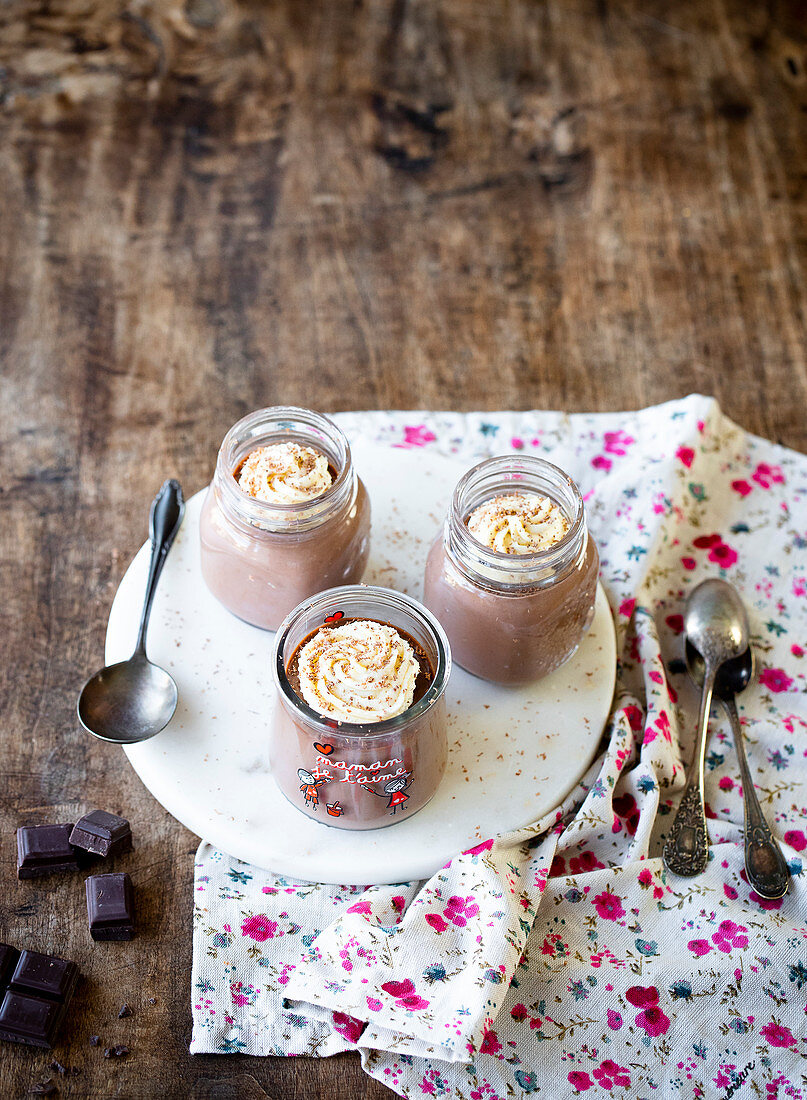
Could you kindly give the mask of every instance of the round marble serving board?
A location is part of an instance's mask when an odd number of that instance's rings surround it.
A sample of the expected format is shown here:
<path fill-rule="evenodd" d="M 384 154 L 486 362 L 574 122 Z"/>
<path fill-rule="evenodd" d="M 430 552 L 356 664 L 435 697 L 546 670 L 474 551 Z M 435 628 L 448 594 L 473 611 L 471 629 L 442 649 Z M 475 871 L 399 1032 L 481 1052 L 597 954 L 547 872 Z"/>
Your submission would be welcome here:
<path fill-rule="evenodd" d="M 594 624 L 575 656 L 549 677 L 526 688 L 501 688 L 478 679 L 454 666 L 448 687 L 449 761 L 444 781 L 431 802 L 418 813 L 385 829 L 357 832 L 331 828 L 298 812 L 280 793 L 271 776 L 267 733 L 274 700 L 269 660 L 275 635 L 250 626 L 230 614 L 209 594 L 200 573 L 198 526 L 204 492 L 188 500 L 185 518 L 159 583 L 148 638 L 148 655 L 172 673 L 179 688 L 179 705 L 171 724 L 157 737 L 124 750 L 144 784 L 164 807 L 193 832 L 235 857 L 295 878 L 335 883 L 384 884 L 428 877 L 456 853 L 500 832 L 525 826 L 558 805 L 580 779 L 594 757 L 610 707 L 615 679 L 615 635 L 607 600 L 599 587 Z M 427 550 L 442 522 L 450 495 L 465 467 L 432 453 L 356 442 L 353 461 L 370 494 L 373 511 L 372 548 L 365 580 L 420 596 Z M 148 545 L 142 546 L 122 579 L 111 610 L 106 641 L 107 663 L 127 657 L 134 646 L 148 563 Z"/>

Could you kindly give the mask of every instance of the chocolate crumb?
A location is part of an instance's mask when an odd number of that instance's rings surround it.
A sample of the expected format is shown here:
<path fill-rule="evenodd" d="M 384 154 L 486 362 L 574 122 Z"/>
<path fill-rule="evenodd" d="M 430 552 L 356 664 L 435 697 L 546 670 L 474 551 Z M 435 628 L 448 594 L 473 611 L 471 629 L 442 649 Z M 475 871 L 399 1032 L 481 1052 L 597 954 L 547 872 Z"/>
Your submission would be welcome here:
<path fill-rule="evenodd" d="M 55 1060 L 50 1063 L 49 1069 L 50 1068 L 61 1075 L 65 1075 L 67 1072 L 67 1068 L 56 1060 Z"/>
<path fill-rule="evenodd" d="M 130 1007 L 127 1003 L 124 1003 L 120 1009 L 118 1015 L 119 1019 L 127 1017 L 132 1015 L 132 1011 Z"/>
<path fill-rule="evenodd" d="M 113 1056 L 113 1048 L 105 1048 L 103 1054 L 104 1058 L 109 1059 Z"/>
<path fill-rule="evenodd" d="M 129 1050 L 128 1046 L 122 1044 L 120 1045 L 116 1045 L 114 1049 L 114 1055 L 117 1057 L 124 1057 L 129 1054 Z"/>
<path fill-rule="evenodd" d="M 152 997 L 148 998 L 148 1002 L 151 1006 L 156 1004 L 156 998 Z"/>
<path fill-rule="evenodd" d="M 90 1045 L 96 1047 L 100 1044 L 100 1037 L 97 1035 L 92 1035 L 89 1040 Z"/>

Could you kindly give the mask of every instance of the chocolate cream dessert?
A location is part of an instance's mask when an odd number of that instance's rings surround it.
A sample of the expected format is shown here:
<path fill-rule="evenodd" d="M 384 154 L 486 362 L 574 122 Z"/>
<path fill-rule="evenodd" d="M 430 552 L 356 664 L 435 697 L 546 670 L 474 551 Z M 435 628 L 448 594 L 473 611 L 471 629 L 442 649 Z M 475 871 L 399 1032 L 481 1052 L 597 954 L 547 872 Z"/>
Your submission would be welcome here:
<path fill-rule="evenodd" d="M 341 617 L 306 633 L 292 649 L 290 657 L 277 663 L 283 674 L 273 723 L 272 744 L 272 772 L 283 793 L 300 810 L 323 823 L 346 829 L 382 828 L 410 816 L 431 798 L 442 777 L 446 760 L 445 707 L 443 696 L 428 698 L 435 681 L 438 661 L 412 634 L 385 621 Z"/>
<path fill-rule="evenodd" d="M 349 447 L 343 433 L 327 418 L 305 410 L 283 408 L 258 411 L 235 425 L 222 444 L 213 481 L 204 504 L 200 524 L 202 574 L 211 592 L 232 612 L 253 625 L 274 630 L 290 610 L 302 600 L 323 589 L 360 580 L 369 552 L 370 506 L 366 490 L 352 467 Z"/>
<path fill-rule="evenodd" d="M 576 486 L 562 471 L 537 457 L 492 459 L 468 472 L 456 489 L 444 532 L 432 545 L 426 565 L 424 602 L 446 628 L 456 663 L 475 675 L 498 683 L 517 684 L 537 680 L 561 665 L 574 653 L 593 618 L 599 562 L 596 546 L 587 533 L 582 499 Z"/>

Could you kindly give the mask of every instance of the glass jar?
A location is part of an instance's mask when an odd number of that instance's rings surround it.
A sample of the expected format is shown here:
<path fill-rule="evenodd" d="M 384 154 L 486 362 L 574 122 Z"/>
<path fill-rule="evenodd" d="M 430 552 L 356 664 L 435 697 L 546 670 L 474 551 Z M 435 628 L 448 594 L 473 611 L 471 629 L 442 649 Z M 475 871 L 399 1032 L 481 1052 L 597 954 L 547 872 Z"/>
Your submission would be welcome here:
<path fill-rule="evenodd" d="M 447 756 L 446 708 L 445 693 L 451 666 L 450 648 L 442 627 L 422 605 L 404 594 L 380 587 L 357 585 L 331 589 L 296 607 L 278 630 L 272 661 L 277 696 L 271 729 L 270 761 L 273 777 L 285 797 L 304 814 L 327 825 L 352 831 L 385 827 L 410 818 L 434 796 L 444 773 Z M 400 715 L 373 723 L 353 723 L 327 718 L 310 707 L 293 689 L 286 671 L 300 645 L 320 627 L 352 619 L 371 619 L 388 624 L 408 636 L 427 659 L 433 675 L 424 694 Z"/>
<path fill-rule="evenodd" d="M 327 416 L 297 407 L 275 407 L 255 411 L 235 424 L 225 437 L 218 454 L 215 473 L 203 505 L 200 522 L 202 576 L 213 595 L 234 614 L 257 627 L 274 630 L 291 609 L 307 597 L 328 587 L 359 582 L 366 566 L 370 545 L 370 504 L 366 489 L 353 468 L 349 444 L 343 432 Z M 257 448 L 281 442 L 292 442 L 314 448 L 326 456 L 334 478 L 330 487 L 318 498 L 290 504 L 269 503 L 252 497 L 240 488 L 234 475 L 246 457 Z"/>
<path fill-rule="evenodd" d="M 433 543 L 426 564 L 424 602 L 445 627 L 457 665 L 484 679 L 505 684 L 528 683 L 549 674 L 572 656 L 593 620 L 599 564 L 597 549 L 588 533 L 583 500 L 575 482 L 558 467 L 536 456 L 502 456 L 483 461 L 467 472 L 455 488 L 443 531 Z M 549 498 L 562 509 L 570 527 L 562 539 L 551 547 L 526 554 L 507 554 L 489 548 L 472 537 L 466 522 L 476 507 L 497 496 L 516 492 L 533 492 Z"/>

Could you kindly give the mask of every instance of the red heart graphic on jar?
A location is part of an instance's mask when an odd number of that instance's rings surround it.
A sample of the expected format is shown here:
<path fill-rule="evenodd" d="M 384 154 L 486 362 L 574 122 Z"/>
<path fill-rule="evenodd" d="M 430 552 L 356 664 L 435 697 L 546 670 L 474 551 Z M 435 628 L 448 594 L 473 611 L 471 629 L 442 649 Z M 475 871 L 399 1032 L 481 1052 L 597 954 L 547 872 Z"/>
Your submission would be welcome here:
<path fill-rule="evenodd" d="M 344 611 L 338 610 L 333 613 L 325 618 L 325 623 L 331 623 L 340 621 L 344 616 Z"/>
<path fill-rule="evenodd" d="M 324 756 L 328 756 L 334 752 L 334 746 L 330 744 L 322 744 L 316 741 L 313 746 L 317 752 Z"/>

